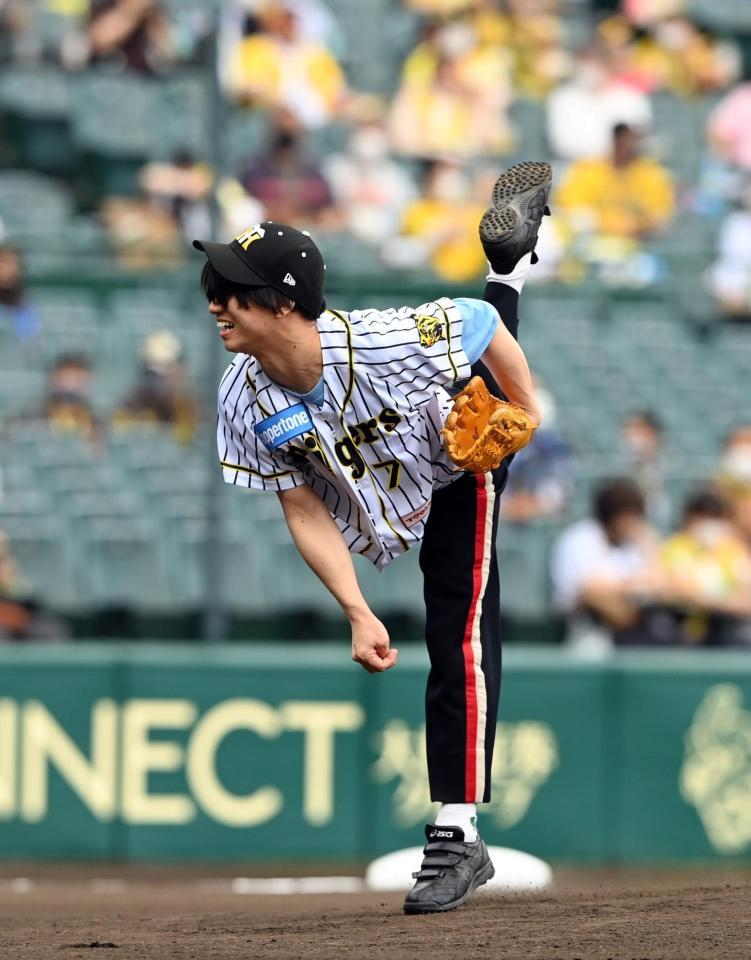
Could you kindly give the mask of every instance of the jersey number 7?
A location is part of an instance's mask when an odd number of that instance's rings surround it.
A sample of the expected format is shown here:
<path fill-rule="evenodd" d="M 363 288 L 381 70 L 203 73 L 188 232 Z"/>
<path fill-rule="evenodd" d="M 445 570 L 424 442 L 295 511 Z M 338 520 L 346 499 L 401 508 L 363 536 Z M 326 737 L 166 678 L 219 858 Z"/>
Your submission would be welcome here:
<path fill-rule="evenodd" d="M 374 467 L 387 469 L 389 472 L 387 487 L 389 491 L 399 486 L 401 464 L 398 460 L 390 459 L 374 463 Z"/>

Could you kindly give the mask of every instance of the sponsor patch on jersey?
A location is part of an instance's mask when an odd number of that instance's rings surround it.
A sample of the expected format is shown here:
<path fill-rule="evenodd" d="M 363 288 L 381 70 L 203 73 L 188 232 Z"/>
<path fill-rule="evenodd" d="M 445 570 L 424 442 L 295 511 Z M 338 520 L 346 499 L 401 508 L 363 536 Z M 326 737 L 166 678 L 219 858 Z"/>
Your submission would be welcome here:
<path fill-rule="evenodd" d="M 276 413 L 255 425 L 254 431 L 266 447 L 268 449 L 273 451 L 281 445 L 296 437 L 313 429 L 313 425 L 305 404 L 299 403 Z"/>
<path fill-rule="evenodd" d="M 432 501 L 430 499 L 429 501 L 413 512 L 401 518 L 402 521 L 409 529 L 424 519 L 428 514 L 430 510 Z"/>
<path fill-rule="evenodd" d="M 445 338 L 445 334 L 443 325 L 437 318 L 430 315 L 416 315 L 414 317 L 419 337 L 419 341 L 422 346 L 427 348 L 431 347 L 440 340 Z"/>

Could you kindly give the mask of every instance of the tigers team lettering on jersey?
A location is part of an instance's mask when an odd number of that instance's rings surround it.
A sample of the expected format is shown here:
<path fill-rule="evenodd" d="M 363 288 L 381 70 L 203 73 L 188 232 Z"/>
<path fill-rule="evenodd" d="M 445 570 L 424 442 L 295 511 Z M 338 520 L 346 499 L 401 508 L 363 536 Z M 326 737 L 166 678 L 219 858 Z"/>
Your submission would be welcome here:
<path fill-rule="evenodd" d="M 220 384 L 217 441 L 225 482 L 259 490 L 282 491 L 308 482 L 324 501 L 342 532 L 350 552 L 363 554 L 380 569 L 422 538 L 433 492 L 462 475 L 444 452 L 440 432 L 453 402 L 447 388 L 470 377 L 470 364 L 461 346 L 462 318 L 458 307 L 447 297 L 417 307 L 346 312 L 327 310 L 316 321 L 322 344 L 324 393 L 322 406 L 307 402 L 271 381 L 255 358 L 241 353 L 232 360 Z"/>

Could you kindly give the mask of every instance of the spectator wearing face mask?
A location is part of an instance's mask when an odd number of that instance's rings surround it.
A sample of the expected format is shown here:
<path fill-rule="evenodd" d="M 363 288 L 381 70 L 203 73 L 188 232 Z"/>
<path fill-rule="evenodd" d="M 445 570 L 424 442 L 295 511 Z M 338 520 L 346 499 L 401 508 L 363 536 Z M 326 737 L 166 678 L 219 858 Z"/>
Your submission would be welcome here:
<path fill-rule="evenodd" d="M 602 653 L 615 644 L 649 643 L 650 638 L 643 612 L 659 592 L 659 580 L 657 575 L 658 541 L 646 519 L 644 496 L 635 482 L 625 478 L 606 481 L 595 491 L 592 517 L 575 523 L 563 532 L 554 545 L 551 557 L 551 576 L 554 606 L 567 623 L 567 642 L 575 648 L 594 655 Z"/>
<path fill-rule="evenodd" d="M 450 62 L 454 65 L 456 75 L 466 89 L 482 101 L 493 97 L 502 89 L 510 91 L 512 56 L 508 48 L 511 37 L 508 21 L 497 9 L 488 9 L 487 4 L 473 16 L 465 16 L 445 21 L 431 20 L 426 23 L 422 37 L 404 62 L 399 89 L 435 86 L 441 63 Z"/>
<path fill-rule="evenodd" d="M 613 129 L 619 124 L 625 124 L 637 130 L 649 129 L 652 119 L 652 111 L 648 98 L 644 93 L 625 83 L 617 75 L 615 66 L 604 51 L 588 47 L 577 56 L 571 80 L 557 87 L 547 100 L 547 130 L 550 147 L 555 155 L 568 161 L 606 156 L 611 148 Z"/>
<path fill-rule="evenodd" d="M 730 44 L 717 42 L 707 31 L 701 29 L 687 17 L 677 15 L 662 19 L 651 27 L 646 34 L 635 42 L 630 54 L 630 72 L 640 87 L 648 92 L 667 90 L 680 96 L 692 96 L 724 89 L 737 77 L 739 61 L 737 50 Z"/>
<path fill-rule="evenodd" d="M 646 239 L 666 226 L 674 213 L 675 203 L 673 183 L 667 170 L 641 152 L 641 137 L 638 131 L 624 124 L 619 124 L 612 130 L 610 150 L 606 156 L 577 161 L 570 167 L 559 186 L 557 201 L 561 214 L 568 222 L 573 233 L 591 233 L 594 238 L 609 238 L 636 241 Z"/>
<path fill-rule="evenodd" d="M 383 242 L 397 230 L 402 209 L 416 197 L 416 187 L 411 177 L 403 167 L 389 156 L 388 136 L 382 123 L 377 120 L 362 122 L 352 133 L 346 151 L 332 156 L 323 167 L 338 205 L 345 219 L 344 227 L 361 240 L 375 244 Z"/>
<path fill-rule="evenodd" d="M 412 202 L 403 212 L 400 237 L 386 242 L 382 249 L 382 257 L 389 266 L 418 267 L 427 264 L 444 280 L 459 282 L 476 278 L 487 266 L 481 245 L 477 241 L 477 224 L 486 206 L 474 197 L 472 184 L 463 168 L 456 164 L 445 161 L 435 161 L 427 167 L 422 197 Z"/>
<path fill-rule="evenodd" d="M 664 580 L 663 590 L 666 601 L 679 614 L 681 637 L 686 643 L 711 645 L 732 643 L 740 626 L 751 617 L 751 559 L 746 546 L 732 523 L 730 505 L 715 489 L 707 489 L 694 494 L 685 503 L 681 528 L 663 544 L 661 551 L 661 567 Z"/>
<path fill-rule="evenodd" d="M 742 423 L 731 430 L 725 438 L 716 475 L 717 485 L 729 492 L 737 488 L 747 487 L 751 488 L 751 423 Z"/>
<path fill-rule="evenodd" d="M 664 428 L 658 416 L 651 409 L 629 413 L 622 421 L 620 427 L 620 456 L 624 472 L 634 478 L 645 496 L 647 518 L 659 528 L 665 530 L 671 521 L 671 505 L 665 477 L 664 440 Z"/>
<path fill-rule="evenodd" d="M 485 83 L 484 93 L 479 92 L 470 72 L 463 68 L 462 57 L 442 56 L 436 65 L 434 81 L 430 83 L 405 82 L 398 91 L 392 107 L 389 124 L 392 147 L 397 153 L 422 158 L 466 158 L 475 156 L 506 153 L 511 147 L 513 139 L 506 112 L 511 100 L 509 82 Z"/>
<path fill-rule="evenodd" d="M 123 399 L 113 419 L 113 425 L 118 429 L 122 430 L 134 425 L 150 424 L 169 428 L 177 442 L 189 443 L 193 440 L 198 426 L 198 404 L 188 385 L 187 371 L 183 360 L 181 343 L 171 331 L 156 331 L 145 338 L 141 348 L 142 365 L 138 381 Z"/>
<path fill-rule="evenodd" d="M 232 96 L 241 103 L 273 110 L 286 110 L 293 114 L 301 125 L 312 128 L 320 126 L 333 118 L 346 97 L 346 81 L 341 67 L 331 52 L 319 42 L 305 36 L 295 9 L 291 4 L 273 1 L 264 4 L 256 21 L 252 21 L 253 30 L 238 44 L 231 58 L 228 83 Z"/>
<path fill-rule="evenodd" d="M 78 435 L 87 440 L 94 440 L 98 438 L 101 426 L 100 420 L 95 413 L 91 399 L 92 377 L 91 365 L 87 357 L 79 354 L 63 354 L 55 360 L 49 374 L 46 394 L 39 410 L 32 415 L 33 419 L 48 423 L 54 430 Z"/>

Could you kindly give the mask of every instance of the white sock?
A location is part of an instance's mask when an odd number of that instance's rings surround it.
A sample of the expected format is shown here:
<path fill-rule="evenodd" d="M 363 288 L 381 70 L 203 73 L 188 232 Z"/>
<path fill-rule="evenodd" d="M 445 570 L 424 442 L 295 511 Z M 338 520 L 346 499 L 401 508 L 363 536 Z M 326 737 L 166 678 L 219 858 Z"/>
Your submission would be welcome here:
<path fill-rule="evenodd" d="M 525 281 L 532 265 L 532 252 L 529 252 L 520 259 L 514 268 L 511 273 L 504 275 L 498 274 L 493 271 L 489 263 L 488 266 L 489 272 L 486 278 L 488 282 L 499 282 L 510 286 L 518 292 L 516 293 L 521 293 Z"/>
<path fill-rule="evenodd" d="M 475 842 L 477 838 L 477 811 L 475 803 L 443 803 L 439 811 L 435 822 L 437 826 L 457 826 L 463 829 L 466 842 Z"/>

